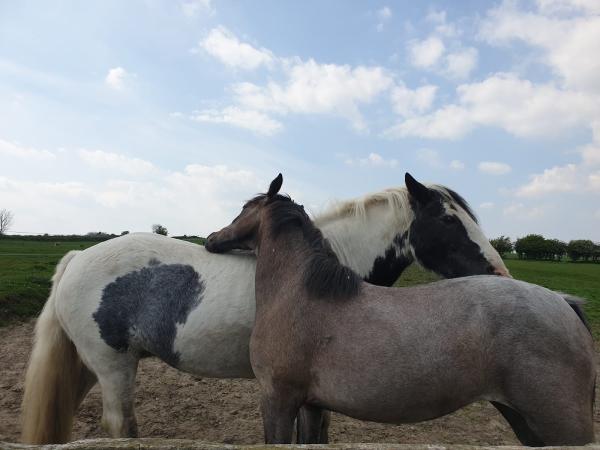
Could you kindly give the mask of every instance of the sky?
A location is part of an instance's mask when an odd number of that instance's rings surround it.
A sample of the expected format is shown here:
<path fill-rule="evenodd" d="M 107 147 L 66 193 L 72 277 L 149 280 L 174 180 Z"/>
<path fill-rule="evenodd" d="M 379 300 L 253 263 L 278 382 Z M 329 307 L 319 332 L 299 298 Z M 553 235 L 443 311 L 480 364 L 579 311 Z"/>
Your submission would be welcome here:
<path fill-rule="evenodd" d="M 447 185 L 464 196 L 474 209 L 488 237 L 540 234 L 557 239 L 600 239 L 600 2 L 596 0 L 415 1 L 252 1 L 204 0 L 0 1 L 0 207 L 14 212 L 14 233 L 67 233 L 149 231 L 154 223 L 164 224 L 171 234 L 207 234 L 231 222 L 245 200 L 264 190 L 279 171 L 285 176 L 283 190 L 316 214 L 333 202 L 403 185 L 405 171 L 421 181 Z"/>

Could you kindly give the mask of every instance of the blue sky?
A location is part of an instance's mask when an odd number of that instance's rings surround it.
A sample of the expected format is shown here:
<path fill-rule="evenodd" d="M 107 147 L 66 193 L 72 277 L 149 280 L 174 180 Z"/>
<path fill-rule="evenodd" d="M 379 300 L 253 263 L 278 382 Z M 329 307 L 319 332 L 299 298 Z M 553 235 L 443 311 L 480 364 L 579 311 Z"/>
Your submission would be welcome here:
<path fill-rule="evenodd" d="M 284 189 L 314 212 L 332 202 L 403 184 L 405 170 L 420 180 L 448 185 L 463 195 L 474 207 L 488 236 L 520 236 L 534 232 L 561 239 L 589 238 L 600 241 L 600 50 L 600 3 L 596 0 L 468 1 L 409 2 L 317 1 L 306 2 L 201 0 L 119 1 L 0 2 L 0 207 L 14 211 L 14 231 L 60 233 L 148 231 L 153 223 L 165 224 L 172 234 L 207 234 L 232 220 L 243 200 L 264 189 L 277 172 L 284 173 Z"/>

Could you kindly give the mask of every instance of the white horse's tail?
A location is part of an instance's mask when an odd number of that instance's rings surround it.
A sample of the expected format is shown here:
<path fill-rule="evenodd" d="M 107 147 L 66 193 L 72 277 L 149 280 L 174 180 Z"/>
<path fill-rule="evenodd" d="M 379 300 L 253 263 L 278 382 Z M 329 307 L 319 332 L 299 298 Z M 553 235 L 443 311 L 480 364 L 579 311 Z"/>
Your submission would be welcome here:
<path fill-rule="evenodd" d="M 34 345 L 27 369 L 22 406 L 22 441 L 31 444 L 60 443 L 69 441 L 74 413 L 86 391 L 83 385 L 91 374 L 81 361 L 74 345 L 62 328 L 56 314 L 56 290 L 68 264 L 80 251 L 70 251 L 59 262 L 52 280 L 52 287 L 50 295 L 36 323 L 35 330 Z"/>

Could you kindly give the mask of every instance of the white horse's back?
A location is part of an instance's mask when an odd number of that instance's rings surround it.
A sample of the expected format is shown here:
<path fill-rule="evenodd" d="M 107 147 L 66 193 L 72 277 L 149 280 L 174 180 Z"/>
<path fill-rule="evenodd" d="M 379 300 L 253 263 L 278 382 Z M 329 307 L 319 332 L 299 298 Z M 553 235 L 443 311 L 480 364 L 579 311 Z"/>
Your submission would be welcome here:
<path fill-rule="evenodd" d="M 254 314 L 254 257 L 241 255 L 232 256 L 209 254 L 202 246 L 149 233 L 135 233 L 101 243 L 80 253 L 70 261 L 57 288 L 56 308 L 60 322 L 88 365 L 95 365 L 87 356 L 97 359 L 99 354 L 106 354 L 107 358 L 118 352 L 127 351 L 142 355 L 151 354 L 158 356 L 173 366 L 197 375 L 221 377 L 252 377 L 247 354 L 247 346 Z M 187 291 L 193 298 L 186 299 L 181 284 L 186 276 L 202 286 L 195 292 Z M 116 336 L 120 331 L 130 335 L 129 327 L 148 327 L 143 337 L 129 340 L 132 336 Z M 128 330 L 113 327 L 117 316 L 130 315 L 125 320 Z M 164 330 L 170 326 L 173 336 Z M 189 305 L 180 304 L 189 300 Z M 170 295 L 174 302 L 168 301 Z M 180 313 L 185 310 L 185 317 Z"/>

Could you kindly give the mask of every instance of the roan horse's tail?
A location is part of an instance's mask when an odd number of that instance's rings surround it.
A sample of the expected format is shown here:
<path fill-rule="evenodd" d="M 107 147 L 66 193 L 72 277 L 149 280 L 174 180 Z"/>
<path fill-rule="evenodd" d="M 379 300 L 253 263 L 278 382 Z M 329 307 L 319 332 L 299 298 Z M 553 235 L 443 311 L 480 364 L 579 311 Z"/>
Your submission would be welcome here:
<path fill-rule="evenodd" d="M 66 442 L 70 437 L 73 418 L 75 411 L 86 392 L 83 386 L 91 374 L 81 361 L 75 347 L 62 328 L 56 314 L 56 292 L 61 279 L 68 264 L 79 251 L 71 251 L 64 256 L 58 264 L 52 280 L 53 284 L 50 295 L 36 323 L 35 330 L 34 345 L 27 369 L 22 406 L 22 441 L 26 443 L 37 444 Z"/>
<path fill-rule="evenodd" d="M 556 293 L 561 296 L 571 307 L 585 326 L 591 335 L 591 328 L 583 310 L 581 306 L 585 304 L 586 300 L 583 298 L 561 292 Z"/>

